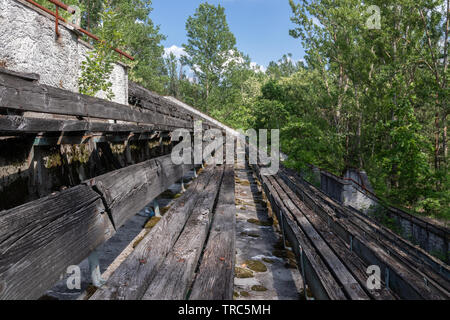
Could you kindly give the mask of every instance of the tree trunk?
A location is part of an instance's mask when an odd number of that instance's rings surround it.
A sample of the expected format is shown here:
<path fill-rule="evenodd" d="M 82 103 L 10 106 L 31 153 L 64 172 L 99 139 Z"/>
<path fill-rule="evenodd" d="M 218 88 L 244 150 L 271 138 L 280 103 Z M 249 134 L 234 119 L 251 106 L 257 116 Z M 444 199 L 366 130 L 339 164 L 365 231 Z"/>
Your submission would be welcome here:
<path fill-rule="evenodd" d="M 439 170 L 439 152 L 440 148 L 439 141 L 440 128 L 439 123 L 439 112 L 436 112 L 435 117 L 435 147 L 434 158 L 435 170 Z"/>

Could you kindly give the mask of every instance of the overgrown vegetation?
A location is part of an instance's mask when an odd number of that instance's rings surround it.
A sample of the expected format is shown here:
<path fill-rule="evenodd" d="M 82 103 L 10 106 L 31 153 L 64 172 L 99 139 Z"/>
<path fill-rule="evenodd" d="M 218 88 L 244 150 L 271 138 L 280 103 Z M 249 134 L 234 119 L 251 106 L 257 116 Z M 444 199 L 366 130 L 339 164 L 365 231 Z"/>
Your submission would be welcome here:
<path fill-rule="evenodd" d="M 124 44 L 122 32 L 118 25 L 119 17 L 117 12 L 109 7 L 109 0 L 104 0 L 103 5 L 104 9 L 99 15 L 102 27 L 98 31 L 98 36 L 101 40 L 93 43 L 93 50 L 88 52 L 85 60 L 81 64 L 81 75 L 79 79 L 79 92 L 83 94 L 93 96 L 97 95 L 100 91 L 103 92 L 108 100 L 112 100 L 114 96 L 110 79 L 111 74 L 114 68 L 114 65 L 118 58 L 116 52 L 111 48 L 119 47 Z"/>
<path fill-rule="evenodd" d="M 450 219 L 450 205 L 447 132 L 448 100 L 448 31 L 449 27 L 448 0 L 374 0 L 369 3 L 354 0 L 337 1 L 325 0 L 299 1 L 289 0 L 292 10 L 291 19 L 295 27 L 288 32 L 305 48 L 306 53 L 303 61 L 294 61 L 289 54 L 269 64 L 265 73 L 236 47 L 236 40 L 228 25 L 224 8 L 206 3 L 201 4 L 186 21 L 187 42 L 184 46 L 187 56 L 180 58 L 173 55 L 165 55 L 161 42 L 165 38 L 151 20 L 151 0 L 110 0 L 108 6 L 102 6 L 102 0 L 91 0 L 80 24 L 99 34 L 103 33 L 108 45 L 115 45 L 137 58 L 129 77 L 149 89 L 161 94 L 174 96 L 235 128 L 280 129 L 282 151 L 289 156 L 286 165 L 299 170 L 311 163 L 340 175 L 350 166 L 366 170 L 378 196 L 393 205 L 404 207 L 411 212 L 442 219 Z M 380 7 L 380 28 L 369 28 L 367 22 L 373 20 L 373 11 L 368 10 L 369 4 Z M 109 25 L 104 14 L 110 14 L 113 22 Z M 111 36 L 119 42 L 110 42 Z"/>

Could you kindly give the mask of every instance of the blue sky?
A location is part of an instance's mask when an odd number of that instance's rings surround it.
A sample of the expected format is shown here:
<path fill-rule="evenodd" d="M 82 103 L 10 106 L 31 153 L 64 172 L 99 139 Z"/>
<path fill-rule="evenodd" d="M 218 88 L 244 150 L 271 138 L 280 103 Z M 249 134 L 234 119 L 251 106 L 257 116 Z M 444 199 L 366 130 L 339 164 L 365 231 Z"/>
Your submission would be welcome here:
<path fill-rule="evenodd" d="M 304 53 L 300 40 L 289 37 L 289 29 L 294 28 L 290 20 L 291 12 L 288 0 L 209 0 L 209 4 L 221 4 L 225 9 L 228 23 L 237 40 L 237 49 L 249 55 L 253 62 L 266 67 L 270 61 L 276 61 L 281 58 L 283 54 L 292 53 L 295 60 L 303 59 Z M 180 53 L 180 48 L 186 41 L 185 23 L 188 17 L 194 13 L 199 4 L 206 1 L 196 0 L 152 0 L 154 11 L 150 14 L 153 22 L 161 27 L 161 32 L 167 36 L 167 40 L 162 43 L 167 48 L 171 48 L 176 53 Z"/>

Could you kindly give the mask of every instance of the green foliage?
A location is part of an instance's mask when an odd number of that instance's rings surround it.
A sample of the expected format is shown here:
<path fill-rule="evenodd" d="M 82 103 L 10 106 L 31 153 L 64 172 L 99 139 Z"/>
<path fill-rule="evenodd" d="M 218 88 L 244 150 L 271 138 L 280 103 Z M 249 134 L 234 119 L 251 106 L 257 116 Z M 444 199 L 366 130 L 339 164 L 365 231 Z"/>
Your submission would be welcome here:
<path fill-rule="evenodd" d="M 202 3 L 186 21 L 187 42 L 184 46 L 187 55 L 178 60 L 173 54 L 165 57 L 161 41 L 165 39 L 150 18 L 152 11 L 150 0 L 110 0 L 106 6 L 102 0 L 83 1 L 69 0 L 65 3 L 83 7 L 82 26 L 88 26 L 105 41 L 96 43 L 83 64 L 79 91 L 93 95 L 102 90 L 111 97 L 109 77 L 114 62 L 121 59 L 131 66 L 129 78 L 158 93 L 171 95 L 207 113 L 233 128 L 280 129 L 281 150 L 288 155 L 287 166 L 306 172 L 309 164 L 314 164 L 339 175 L 349 167 L 365 168 L 377 194 L 388 203 L 403 207 L 411 212 L 441 219 L 450 219 L 450 189 L 447 157 L 448 73 L 447 16 L 440 0 L 375 0 L 369 3 L 353 0 L 334 1 L 330 0 L 290 1 L 294 26 L 290 34 L 301 41 L 306 51 L 305 62 L 294 62 L 290 53 L 270 63 L 265 73 L 254 68 L 249 57 L 236 48 L 236 40 L 229 28 L 223 6 Z M 381 8 L 381 29 L 369 29 L 366 23 L 371 14 L 365 11 L 371 4 Z M 137 59 L 133 63 L 118 56 L 111 50 L 111 46 L 125 49 Z M 380 214 L 379 219 L 395 229 L 394 221 Z M 187 67 L 195 74 L 190 79 L 186 73 Z M 55 7 L 44 0 L 38 0 L 50 8 Z"/>
<path fill-rule="evenodd" d="M 226 19 L 224 8 L 220 5 L 216 6 L 206 3 L 202 3 L 197 9 L 193 16 L 189 17 L 186 23 L 186 27 L 188 42 L 184 46 L 187 56 L 185 56 L 183 62 L 191 67 L 199 79 L 205 90 L 205 97 L 207 101 L 210 93 L 214 86 L 217 86 L 230 60 L 238 57 L 235 49 L 236 39 L 229 29 Z"/>
<path fill-rule="evenodd" d="M 401 235 L 401 228 L 398 223 L 397 220 L 389 215 L 389 212 L 385 205 L 381 204 L 382 205 L 378 205 L 370 210 L 369 211 L 369 215 L 376 220 L 382 224 L 386 227 L 398 234 Z"/>
<path fill-rule="evenodd" d="M 127 58 L 122 61 L 132 66 L 129 76 L 130 79 L 153 91 L 164 94 L 166 90 L 164 86 L 167 78 L 163 55 L 164 49 L 160 42 L 166 38 L 160 32 L 159 26 L 155 26 L 150 17 L 152 12 L 151 0 L 111 0 L 111 6 L 118 14 L 117 29 L 121 33 L 123 41 L 121 45 L 135 58 L 135 62 L 131 63 Z"/>
<path fill-rule="evenodd" d="M 299 128 L 305 132 L 310 131 L 313 138 L 307 136 L 301 141 L 292 142 L 292 149 L 300 145 L 292 164 L 310 161 L 336 173 L 340 173 L 347 167 L 358 167 L 366 170 L 378 195 L 395 205 L 399 205 L 418 213 L 445 218 L 450 204 L 447 179 L 446 150 L 446 134 L 448 107 L 448 90 L 446 86 L 448 60 L 444 57 L 448 46 L 448 17 L 441 1 L 418 0 L 374 1 L 367 3 L 355 0 L 336 1 L 328 0 L 298 1 L 290 0 L 293 15 L 291 19 L 295 26 L 290 32 L 292 36 L 301 40 L 306 50 L 307 69 L 288 76 L 293 79 L 299 73 L 312 80 L 309 92 L 304 85 L 303 92 L 315 95 L 317 99 L 303 98 L 297 95 L 303 108 L 299 108 L 294 112 L 300 119 L 296 126 L 289 123 L 284 130 L 291 138 Z M 367 9 L 369 5 L 377 5 L 381 10 L 381 29 L 369 29 L 366 23 L 370 15 Z M 271 72 L 278 83 L 283 82 L 283 75 Z M 272 95 L 279 96 L 283 92 L 271 90 Z M 323 146 L 331 143 L 338 145 L 333 148 Z M 301 82 L 296 85 L 297 91 L 302 87 Z"/>
<path fill-rule="evenodd" d="M 105 9 L 101 12 L 100 17 L 103 27 L 98 29 L 97 34 L 101 40 L 94 43 L 94 49 L 88 52 L 86 59 L 81 64 L 81 75 L 79 79 L 79 92 L 87 95 L 94 96 L 101 91 L 105 93 L 107 99 L 111 100 L 115 97 L 111 89 L 112 85 L 109 79 L 114 67 L 117 57 L 112 48 L 120 46 L 123 42 L 122 35 L 118 26 L 119 17 L 117 13 L 109 7 L 109 2 L 105 0 L 104 5 Z"/>

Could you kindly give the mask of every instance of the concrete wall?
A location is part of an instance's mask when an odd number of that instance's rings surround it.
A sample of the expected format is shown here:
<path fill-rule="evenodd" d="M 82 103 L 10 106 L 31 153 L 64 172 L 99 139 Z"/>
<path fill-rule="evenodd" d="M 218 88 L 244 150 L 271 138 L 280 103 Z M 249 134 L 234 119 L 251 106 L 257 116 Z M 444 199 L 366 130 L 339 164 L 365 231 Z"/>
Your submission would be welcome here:
<path fill-rule="evenodd" d="M 62 37 L 56 40 L 54 17 L 22 0 L 0 0 L 0 65 L 14 71 L 40 74 L 40 83 L 68 90 L 74 92 L 78 92 L 78 79 L 81 73 L 81 62 L 85 59 L 85 55 L 91 48 L 88 44 L 79 39 L 79 35 L 71 26 L 61 23 L 59 29 Z M 124 64 L 116 63 L 110 79 L 113 85 L 112 89 L 115 95 L 113 101 L 124 104 L 128 104 L 128 68 Z M 104 94 L 100 93 L 97 97 L 104 98 Z"/>

